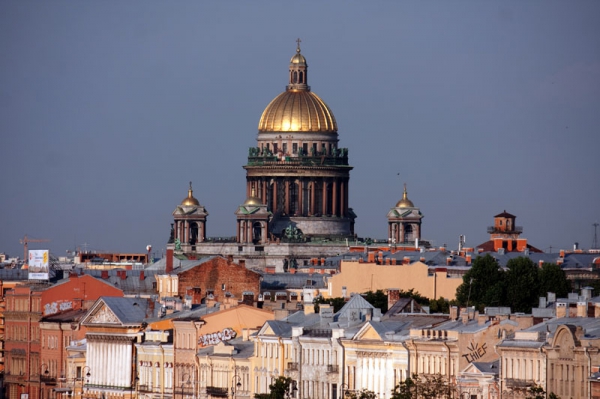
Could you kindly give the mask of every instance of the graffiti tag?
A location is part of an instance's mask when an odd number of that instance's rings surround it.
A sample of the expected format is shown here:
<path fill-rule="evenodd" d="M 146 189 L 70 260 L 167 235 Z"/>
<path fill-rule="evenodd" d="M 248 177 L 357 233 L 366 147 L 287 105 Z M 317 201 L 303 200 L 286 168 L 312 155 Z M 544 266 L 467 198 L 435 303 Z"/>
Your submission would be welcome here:
<path fill-rule="evenodd" d="M 203 335 L 198 338 L 198 342 L 199 346 L 204 347 L 210 345 L 215 345 L 221 342 L 228 341 L 236 337 L 237 333 L 233 329 L 229 328 L 222 329 L 222 331 Z"/>

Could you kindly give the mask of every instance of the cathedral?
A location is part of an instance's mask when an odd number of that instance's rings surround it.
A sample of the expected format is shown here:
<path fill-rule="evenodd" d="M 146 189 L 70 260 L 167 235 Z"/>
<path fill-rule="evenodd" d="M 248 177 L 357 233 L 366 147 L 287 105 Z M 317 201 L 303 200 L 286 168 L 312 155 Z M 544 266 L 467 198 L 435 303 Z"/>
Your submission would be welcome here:
<path fill-rule="evenodd" d="M 206 234 L 208 212 L 194 196 L 191 182 L 187 196 L 173 212 L 174 222 L 171 229 L 171 236 L 167 247 L 189 258 L 197 258 L 209 255 L 222 255 L 245 260 L 248 267 L 268 271 L 286 271 L 296 265 L 307 264 L 312 259 L 338 255 L 347 252 L 350 245 L 360 244 L 354 230 L 356 216 L 349 204 L 350 165 L 348 149 L 339 146 L 338 125 L 331 109 L 308 85 L 308 63 L 300 48 L 300 39 L 289 64 L 288 83 L 284 92 L 275 97 L 266 107 L 259 121 L 256 147 L 249 148 L 247 163 L 243 167 L 246 172 L 246 200 L 235 211 L 237 225 L 235 239 L 228 240 L 208 238 Z M 420 239 L 421 213 L 408 198 L 405 186 L 404 196 L 388 214 L 388 241 L 395 244 L 408 243 L 413 244 Z"/>

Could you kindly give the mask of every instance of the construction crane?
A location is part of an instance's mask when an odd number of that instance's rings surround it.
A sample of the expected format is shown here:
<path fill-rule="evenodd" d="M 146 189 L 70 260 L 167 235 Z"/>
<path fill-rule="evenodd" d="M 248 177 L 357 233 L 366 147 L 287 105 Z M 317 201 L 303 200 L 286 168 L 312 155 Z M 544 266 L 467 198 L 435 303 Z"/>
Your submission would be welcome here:
<path fill-rule="evenodd" d="M 23 239 L 20 240 L 20 245 L 21 243 L 24 247 L 24 262 L 28 263 L 27 262 L 28 258 L 27 253 L 28 255 L 28 243 L 33 242 L 39 243 L 40 242 L 48 242 L 51 240 L 47 239 L 37 239 L 29 238 L 26 234 Z"/>

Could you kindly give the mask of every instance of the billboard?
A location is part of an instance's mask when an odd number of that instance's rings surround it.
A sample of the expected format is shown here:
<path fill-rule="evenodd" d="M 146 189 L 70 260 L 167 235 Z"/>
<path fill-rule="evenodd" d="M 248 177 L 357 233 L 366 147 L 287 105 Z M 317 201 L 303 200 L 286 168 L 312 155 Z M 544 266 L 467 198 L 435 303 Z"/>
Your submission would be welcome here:
<path fill-rule="evenodd" d="M 49 250 L 29 250 L 28 273 L 28 278 L 35 280 L 49 280 Z"/>

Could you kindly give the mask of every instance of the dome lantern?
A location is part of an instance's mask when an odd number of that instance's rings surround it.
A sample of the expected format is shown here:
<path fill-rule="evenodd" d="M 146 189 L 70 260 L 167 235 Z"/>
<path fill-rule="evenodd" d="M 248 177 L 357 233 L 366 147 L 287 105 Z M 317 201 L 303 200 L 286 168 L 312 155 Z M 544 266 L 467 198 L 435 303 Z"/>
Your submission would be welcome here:
<path fill-rule="evenodd" d="M 314 132 L 333 134 L 336 140 L 338 127 L 334 116 L 331 110 L 325 102 L 311 90 L 307 83 L 307 64 L 306 59 L 301 53 L 300 44 L 301 40 L 297 39 L 296 54 L 291 58 L 289 66 L 289 79 L 286 90 L 273 99 L 264 110 L 259 122 L 258 129 L 260 139 L 260 133 L 281 132 Z"/>
<path fill-rule="evenodd" d="M 301 54 L 300 43 L 301 41 L 298 37 L 297 41 L 297 45 L 296 54 L 290 59 L 289 74 L 289 83 L 286 89 L 289 90 L 299 90 L 310 91 L 310 86 L 307 85 L 307 66 L 306 58 Z"/>

